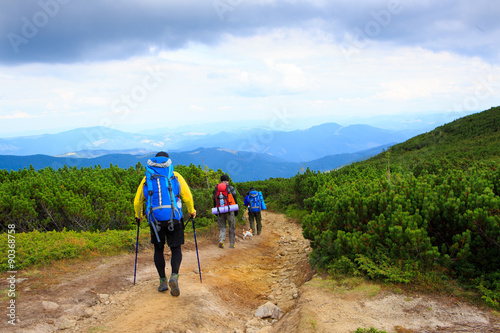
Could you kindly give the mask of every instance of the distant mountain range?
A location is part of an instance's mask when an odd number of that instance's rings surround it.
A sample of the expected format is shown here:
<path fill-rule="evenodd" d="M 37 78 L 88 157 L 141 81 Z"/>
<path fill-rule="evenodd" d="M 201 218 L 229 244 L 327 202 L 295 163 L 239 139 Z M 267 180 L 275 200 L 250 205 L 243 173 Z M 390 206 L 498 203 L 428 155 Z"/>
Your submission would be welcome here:
<path fill-rule="evenodd" d="M 302 130 L 286 131 L 274 131 L 264 128 L 240 129 L 233 131 L 228 130 L 215 133 L 184 132 L 179 133 L 163 130 L 150 131 L 151 134 L 129 133 L 105 127 L 95 127 L 81 128 L 54 134 L 6 138 L 0 138 L 0 169 L 17 170 L 33 166 L 36 170 L 49 166 L 56 169 L 65 165 L 83 167 L 99 165 L 106 167 L 112 164 L 124 168 L 135 166 L 139 161 L 144 165 L 149 157 L 161 150 L 169 152 L 175 164 L 185 164 L 205 165 L 214 170 L 220 169 L 228 173 L 237 181 L 261 180 L 273 177 L 292 177 L 308 166 L 311 170 L 325 171 L 334 169 L 353 162 L 374 156 L 389 146 L 405 141 L 423 132 L 422 129 L 389 130 L 361 124 L 346 126 L 342 126 L 336 123 L 326 123 Z"/>
<path fill-rule="evenodd" d="M 80 128 L 55 134 L 8 138 L 0 138 L 0 155 L 16 155 L 23 156 L 40 154 L 54 156 L 96 157 L 105 154 L 115 153 L 126 154 L 143 154 L 162 150 L 170 152 L 191 151 L 199 147 L 210 148 L 217 148 L 267 154 L 289 162 L 306 162 L 316 160 L 326 156 L 357 152 L 394 143 L 402 142 L 420 133 L 418 130 L 407 131 L 386 130 L 366 125 L 353 125 L 345 127 L 335 123 L 328 123 L 312 127 L 306 130 L 284 131 L 274 131 L 263 129 L 252 129 L 212 134 L 196 133 L 192 132 L 149 135 L 124 132 L 104 127 L 98 127 Z"/>
<path fill-rule="evenodd" d="M 173 152 L 169 153 L 174 165 L 188 165 L 192 164 L 207 167 L 214 170 L 220 169 L 229 174 L 234 181 L 241 182 L 281 177 L 290 178 L 308 167 L 312 170 L 326 171 L 337 168 L 355 161 L 366 159 L 377 154 L 387 147 L 378 147 L 361 152 L 324 157 L 315 161 L 305 162 L 288 162 L 267 154 L 235 151 L 217 148 L 200 148 L 186 152 Z M 144 166 L 148 159 L 155 155 L 155 153 L 143 155 L 119 154 L 108 154 L 91 158 L 78 158 L 71 155 L 64 157 L 56 157 L 44 155 L 17 156 L 9 155 L 0 155 L 0 169 L 17 171 L 31 166 L 37 170 L 49 167 L 56 169 L 61 168 L 66 165 L 70 167 L 93 167 L 99 165 L 104 168 L 113 165 L 123 168 L 135 167 L 139 161 Z"/>

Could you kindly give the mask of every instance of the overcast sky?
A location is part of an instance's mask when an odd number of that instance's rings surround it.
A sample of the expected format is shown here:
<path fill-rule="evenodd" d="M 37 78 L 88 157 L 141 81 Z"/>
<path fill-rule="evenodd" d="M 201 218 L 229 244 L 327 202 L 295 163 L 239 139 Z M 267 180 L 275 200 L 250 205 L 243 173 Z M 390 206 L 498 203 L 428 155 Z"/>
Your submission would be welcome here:
<path fill-rule="evenodd" d="M 164 127 L 196 128 L 200 124 L 221 121 L 233 123 L 235 127 L 243 123 L 260 125 L 272 129 L 289 130 L 327 121 L 340 123 L 380 115 L 406 115 L 483 110 L 500 104 L 500 2 L 493 0 L 366 0 L 360 1 L 292 0 L 41 0 L 36 1 L 0 0 L 0 137 L 36 131 L 40 133 L 86 126 L 103 126 L 130 131 Z"/>

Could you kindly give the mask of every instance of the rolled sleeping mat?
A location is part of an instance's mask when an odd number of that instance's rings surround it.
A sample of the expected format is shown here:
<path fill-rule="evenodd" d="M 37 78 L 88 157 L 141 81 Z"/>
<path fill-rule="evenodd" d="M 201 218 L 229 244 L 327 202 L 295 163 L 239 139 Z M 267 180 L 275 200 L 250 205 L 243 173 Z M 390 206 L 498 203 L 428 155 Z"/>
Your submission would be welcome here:
<path fill-rule="evenodd" d="M 233 204 L 235 205 L 224 206 L 217 208 L 218 207 L 212 208 L 212 214 L 214 214 L 216 215 L 220 213 L 226 213 L 239 210 L 239 208 L 237 204 Z"/>

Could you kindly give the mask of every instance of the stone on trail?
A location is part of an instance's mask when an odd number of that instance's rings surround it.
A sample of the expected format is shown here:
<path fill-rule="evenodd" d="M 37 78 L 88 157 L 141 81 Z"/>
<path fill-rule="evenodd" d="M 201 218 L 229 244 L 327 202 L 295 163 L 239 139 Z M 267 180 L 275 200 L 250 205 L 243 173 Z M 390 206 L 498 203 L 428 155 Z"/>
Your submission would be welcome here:
<path fill-rule="evenodd" d="M 255 315 L 257 317 L 262 318 L 266 318 L 270 317 L 273 319 L 278 319 L 282 311 L 280 308 L 271 302 L 267 302 L 267 303 L 261 306 L 256 310 Z"/>
<path fill-rule="evenodd" d="M 57 303 L 49 301 L 42 301 L 42 305 L 44 309 L 50 311 L 54 311 L 58 309 L 59 307 L 59 305 Z"/>

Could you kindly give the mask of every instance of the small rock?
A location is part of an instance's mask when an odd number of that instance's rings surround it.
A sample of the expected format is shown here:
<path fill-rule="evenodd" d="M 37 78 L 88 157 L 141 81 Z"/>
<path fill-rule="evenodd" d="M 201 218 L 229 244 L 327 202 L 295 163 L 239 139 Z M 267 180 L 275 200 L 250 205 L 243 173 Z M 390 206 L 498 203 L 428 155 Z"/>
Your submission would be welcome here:
<path fill-rule="evenodd" d="M 268 333 L 272 332 L 272 326 L 266 326 L 262 328 L 258 331 L 256 332 L 259 333 Z"/>
<path fill-rule="evenodd" d="M 50 311 L 54 311 L 58 309 L 59 307 L 59 305 L 57 303 L 48 301 L 42 301 L 42 305 L 44 309 Z"/>
<path fill-rule="evenodd" d="M 257 327 L 262 327 L 262 324 L 260 320 L 256 318 L 254 318 L 250 320 L 246 323 L 246 328 Z"/>
<path fill-rule="evenodd" d="M 94 315 L 94 310 L 91 308 L 86 308 L 84 311 L 84 313 L 83 317 L 88 318 L 92 317 L 93 313 Z"/>
<path fill-rule="evenodd" d="M 74 320 L 67 318 L 62 318 L 62 319 L 59 325 L 59 329 L 61 330 L 68 329 L 72 327 L 76 326 L 76 320 Z"/>
<path fill-rule="evenodd" d="M 274 304 L 273 303 L 268 301 L 267 303 L 261 306 L 256 310 L 255 315 L 256 317 L 263 318 L 272 317 L 270 318 L 276 319 L 279 317 L 282 312 L 282 310 Z"/>
<path fill-rule="evenodd" d="M 107 294 L 98 294 L 99 298 L 100 301 L 103 302 L 109 299 L 109 295 Z"/>

